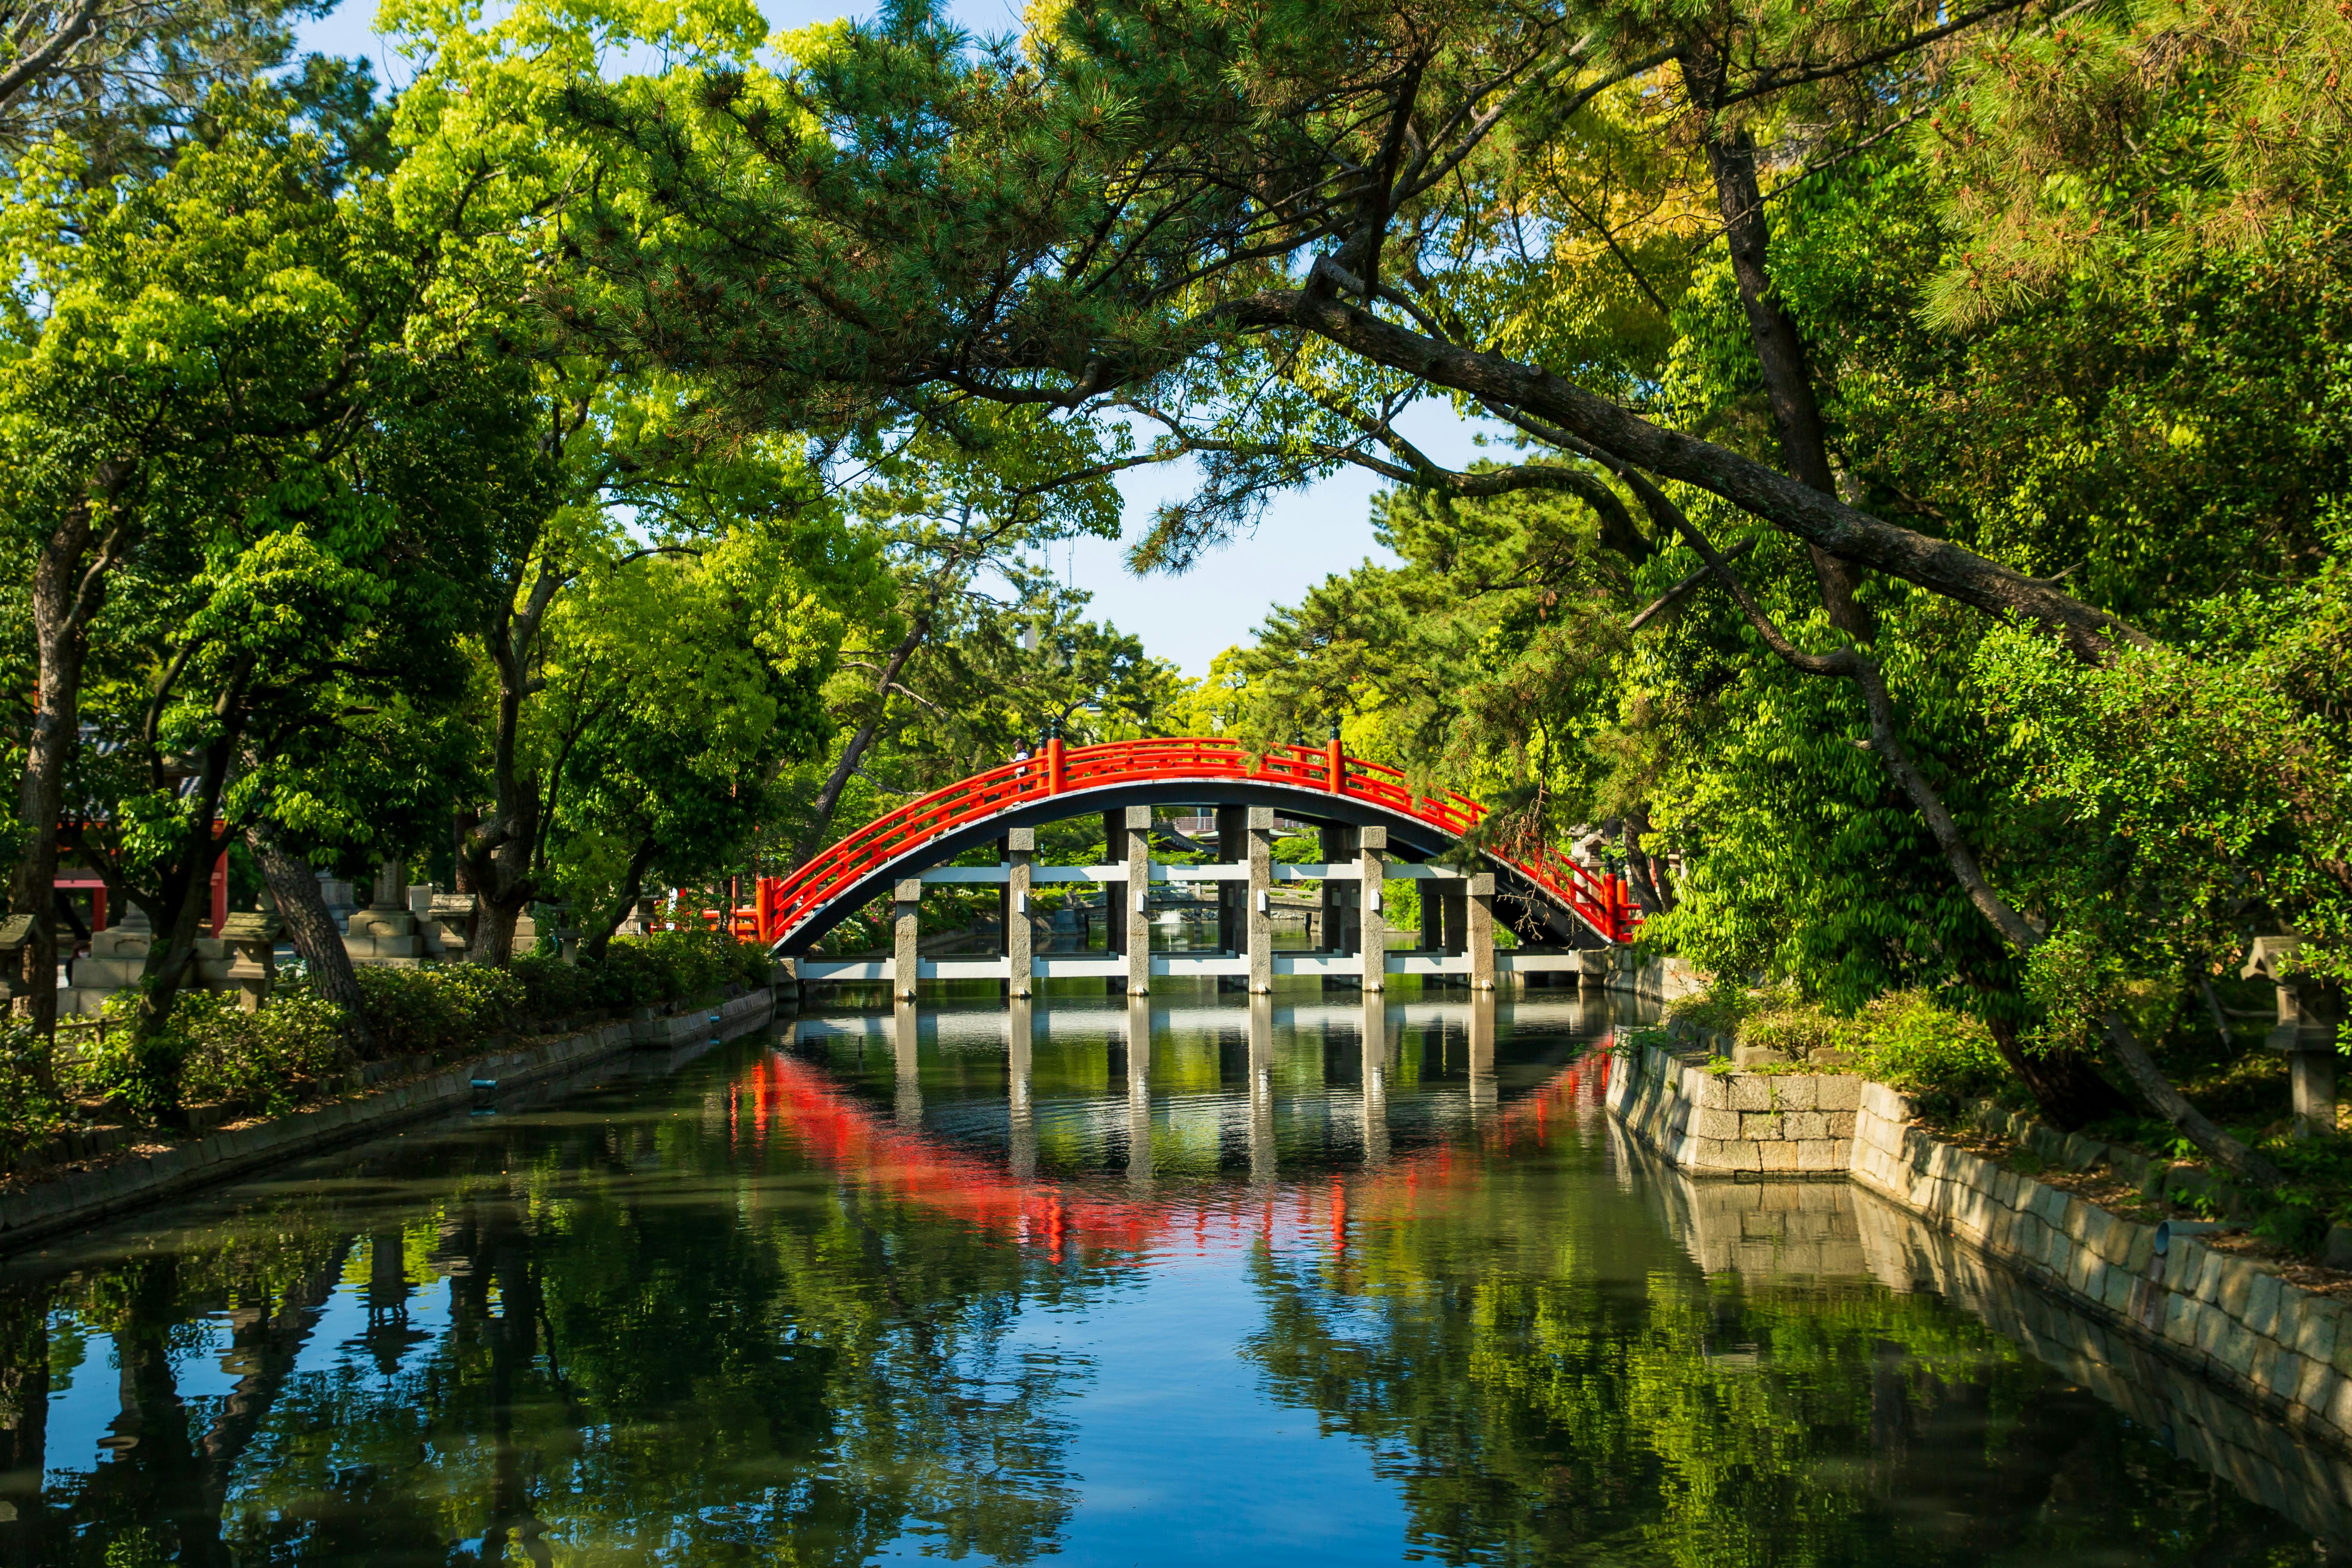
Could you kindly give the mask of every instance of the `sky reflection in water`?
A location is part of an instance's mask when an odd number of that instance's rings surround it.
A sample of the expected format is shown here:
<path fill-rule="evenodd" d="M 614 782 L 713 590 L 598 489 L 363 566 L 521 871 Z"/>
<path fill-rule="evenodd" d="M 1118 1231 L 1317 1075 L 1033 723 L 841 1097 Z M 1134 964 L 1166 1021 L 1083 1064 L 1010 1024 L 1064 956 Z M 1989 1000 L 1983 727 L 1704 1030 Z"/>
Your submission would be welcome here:
<path fill-rule="evenodd" d="M 604 1083 L 386 1139 L 0 1268 L 0 1563 L 1029 1562 L 1912 1563 L 2311 1562 L 2336 1505 L 2303 1497 L 2293 1523 L 2167 1450 L 2167 1431 L 2130 1422 L 1957 1306 L 1872 1278 L 1873 1211 L 1843 1186 L 1696 1188 L 1627 1150 L 1601 1116 L 1602 1017 L 1569 1000 L 1251 1003 L 1202 997 L 815 1015 L 777 1037 L 604 1068 Z"/>

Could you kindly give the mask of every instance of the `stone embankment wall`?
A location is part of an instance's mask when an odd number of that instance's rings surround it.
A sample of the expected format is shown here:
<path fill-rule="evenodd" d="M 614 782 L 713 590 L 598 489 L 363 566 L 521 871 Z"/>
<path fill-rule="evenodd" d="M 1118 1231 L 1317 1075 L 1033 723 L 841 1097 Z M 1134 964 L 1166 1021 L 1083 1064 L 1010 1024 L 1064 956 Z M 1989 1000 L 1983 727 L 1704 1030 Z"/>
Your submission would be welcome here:
<path fill-rule="evenodd" d="M 1668 1002 L 1706 990 L 1706 983 L 1684 958 L 1669 955 L 1638 963 L 1630 949 L 1589 949 L 1581 955 L 1585 965 L 1582 980 L 1658 1002 Z"/>
<path fill-rule="evenodd" d="M 1608 1107 L 1624 1127 L 1679 1171 L 1720 1177 L 1769 1173 L 1840 1174 L 1902 1206 L 2064 1300 L 2108 1329 L 2211 1380 L 2291 1426 L 2352 1447 L 2352 1331 L 2345 1303 L 2288 1283 L 2257 1263 L 2180 1235 L 2159 1256 L 2156 1226 L 2123 1218 L 2066 1192 L 1945 1142 L 1916 1124 L 1911 1102 L 1887 1087 L 1845 1075 L 1717 1073 L 1663 1050 L 1646 1048 L 1620 1058 L 1609 1082 Z M 1803 1140 L 1790 1140 L 1787 1112 L 1738 1110 L 1739 1105 L 1808 1095 L 1817 1107 L 1825 1098 L 1853 1098 L 1853 1123 L 1843 1163 L 1814 1150 L 1807 1166 Z M 1729 1113 L 1740 1116 L 1738 1139 L 1711 1137 Z M 1770 1152 L 1794 1141 L 1798 1153 Z M 2083 1169 L 2100 1159 L 2089 1146 Z"/>
<path fill-rule="evenodd" d="M 1870 1278 L 1896 1291 L 1931 1290 L 2158 1436 L 2177 1456 L 2227 1479 L 2247 1496 L 2321 1537 L 2343 1541 L 2352 1516 L 2352 1456 L 2312 1441 L 2178 1358 L 2156 1352 L 2139 1334 L 2124 1332 L 2109 1312 L 2092 1312 L 2065 1294 L 2038 1287 L 1921 1214 L 1857 1183 L 1694 1179 L 1665 1165 L 1620 1125 L 1610 1134 L 1626 1165 L 1651 1168 L 1644 1188 L 1703 1270 L 1739 1275 L 1752 1289 L 1767 1289 L 1781 1276 Z"/>
<path fill-rule="evenodd" d="M 404 1082 L 308 1108 L 235 1131 L 212 1132 L 154 1153 L 121 1155 L 89 1169 L 47 1177 L 0 1194 L 0 1254 L 52 1235 L 88 1226 L 128 1210 L 164 1200 L 275 1163 L 380 1132 L 402 1122 L 467 1104 L 474 1099 L 476 1079 L 495 1079 L 500 1092 L 570 1072 L 633 1048 L 660 1048 L 748 1032 L 767 1023 L 775 1009 L 776 993 L 763 988 L 717 1005 L 658 1016 L 620 1020 L 438 1068 L 417 1058 L 417 1076 Z"/>

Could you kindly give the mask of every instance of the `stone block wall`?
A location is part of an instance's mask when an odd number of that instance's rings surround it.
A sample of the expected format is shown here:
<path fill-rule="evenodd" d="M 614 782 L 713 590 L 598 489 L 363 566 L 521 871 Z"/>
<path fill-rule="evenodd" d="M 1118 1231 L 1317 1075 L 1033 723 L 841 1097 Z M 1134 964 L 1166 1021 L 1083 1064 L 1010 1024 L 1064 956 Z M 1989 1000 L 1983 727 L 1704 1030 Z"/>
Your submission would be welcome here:
<path fill-rule="evenodd" d="M 2190 1237 L 2173 1237 L 2158 1255 L 2157 1226 L 2122 1218 L 2079 1197 L 1945 1142 L 1916 1123 L 1911 1102 L 1887 1087 L 1848 1076 L 1811 1076 L 1813 1106 L 1852 1095 L 1851 1132 L 1835 1170 L 2050 1292 L 2112 1331 L 2214 1382 L 2293 1427 L 2352 1447 L 2352 1329 L 2347 1304 L 2286 1282 L 2253 1259 L 2218 1250 Z M 1622 1057 L 1611 1075 L 1607 1103 L 1627 1130 L 1678 1169 L 1698 1174 L 1797 1173 L 1796 1155 L 1765 1152 L 1789 1143 L 1795 1111 L 1747 1110 L 1761 1091 L 1733 1087 L 1763 1075 L 1718 1075 L 1658 1049 Z M 1730 1113 L 1740 1116 L 1737 1141 L 1709 1135 L 1728 1129 Z M 1799 1078 L 1771 1075 L 1784 1098 Z M 1759 1163 L 1744 1164 L 1752 1147 Z"/>
<path fill-rule="evenodd" d="M 1706 982 L 1684 958 L 1669 955 L 1637 963 L 1629 949 L 1591 950 L 1588 956 L 1606 972 L 1601 982 L 1608 988 L 1625 992 L 1664 1003 L 1706 990 Z M 1582 978 L 1596 978 L 1589 964 Z"/>
<path fill-rule="evenodd" d="M 1850 1171 L 1863 1079 L 1848 1076 L 1713 1071 L 1704 1057 L 1682 1057 L 1654 1048 L 1642 1052 L 1641 1071 L 1613 1074 L 1609 1091 L 1611 1109 L 1681 1170 L 1710 1174 L 1759 1173 L 1844 1175 Z"/>

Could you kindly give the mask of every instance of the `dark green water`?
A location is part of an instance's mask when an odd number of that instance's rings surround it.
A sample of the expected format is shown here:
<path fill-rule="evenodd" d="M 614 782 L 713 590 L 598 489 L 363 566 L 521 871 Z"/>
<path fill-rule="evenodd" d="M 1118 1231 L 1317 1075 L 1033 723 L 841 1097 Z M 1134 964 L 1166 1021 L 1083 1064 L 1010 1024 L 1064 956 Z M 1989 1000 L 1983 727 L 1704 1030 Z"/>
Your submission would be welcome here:
<path fill-rule="evenodd" d="M 1600 1112 L 1599 1018 L 1570 1002 L 1315 1004 L 1268 1009 L 1202 996 L 1131 1014 L 1119 1003 L 820 1016 L 688 1059 L 627 1060 L 562 1093 L 425 1126 L 0 1266 L 0 1563 L 864 1563 L 929 1556 L 980 1563 L 2310 1563 L 2343 1552 L 2332 1460 L 2282 1483 L 2293 1443 L 2252 1426 L 2249 1476 L 2191 1462 L 2172 1415 L 2129 1417 L 1962 1305 L 1906 1283 L 1899 1231 L 1842 1187 L 1696 1189 L 1623 1147 Z"/>

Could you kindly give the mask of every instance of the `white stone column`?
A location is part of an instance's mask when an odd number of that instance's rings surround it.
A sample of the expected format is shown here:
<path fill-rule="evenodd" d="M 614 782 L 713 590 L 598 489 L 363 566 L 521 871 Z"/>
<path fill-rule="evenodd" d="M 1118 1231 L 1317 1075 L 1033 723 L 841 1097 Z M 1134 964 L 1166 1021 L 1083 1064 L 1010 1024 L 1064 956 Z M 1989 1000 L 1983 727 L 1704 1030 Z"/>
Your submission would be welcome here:
<path fill-rule="evenodd" d="M 1384 990 L 1387 934 L 1384 890 L 1386 833 L 1381 826 L 1361 827 L 1359 836 L 1360 983 L 1369 994 Z"/>
<path fill-rule="evenodd" d="M 1253 994 L 1269 994 L 1274 973 L 1271 906 L 1274 812 L 1271 807 L 1248 807 L 1246 833 L 1248 874 L 1246 939 L 1249 962 L 1248 988 Z"/>
<path fill-rule="evenodd" d="M 893 993 L 898 998 L 911 1001 L 917 996 L 919 973 L 919 907 L 922 887 L 919 877 L 898 879 L 895 889 L 894 924 Z"/>
<path fill-rule="evenodd" d="M 1150 931 L 1148 903 L 1150 868 L 1149 830 L 1151 825 L 1150 806 L 1129 806 L 1125 813 L 1125 860 L 1128 868 L 1124 916 L 1127 937 L 1127 990 L 1130 996 L 1148 994 L 1150 988 Z"/>
<path fill-rule="evenodd" d="M 1035 833 L 1034 828 L 1013 828 L 1006 836 L 1009 867 L 1004 919 L 1004 946 L 1008 965 L 1008 994 L 1018 1002 L 1032 996 L 1034 975 L 1034 927 L 1029 918 Z"/>
<path fill-rule="evenodd" d="M 1495 876 L 1490 872 L 1481 872 L 1468 878 L 1465 943 L 1470 961 L 1471 985 L 1475 992 L 1491 993 L 1496 989 L 1496 968 L 1495 955 L 1494 920 Z"/>

